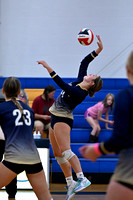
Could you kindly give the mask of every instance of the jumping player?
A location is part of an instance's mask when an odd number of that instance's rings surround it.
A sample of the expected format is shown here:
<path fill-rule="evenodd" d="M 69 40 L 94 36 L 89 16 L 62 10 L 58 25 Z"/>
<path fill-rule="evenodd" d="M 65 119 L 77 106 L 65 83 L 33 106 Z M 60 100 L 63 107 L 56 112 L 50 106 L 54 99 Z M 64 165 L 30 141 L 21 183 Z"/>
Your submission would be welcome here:
<path fill-rule="evenodd" d="M 9 77 L 4 81 L 3 88 L 3 92 L 5 95 L 6 102 L 0 103 L 0 124 L 5 136 L 5 145 L 4 160 L 0 164 L 0 188 L 8 184 L 20 173 L 25 170 L 29 181 L 38 199 L 39 200 L 52 200 L 47 184 L 45 176 L 42 165 L 33 137 L 34 114 L 31 108 L 20 100 L 17 99 L 17 97 L 20 92 L 21 85 L 18 79 L 14 77 Z"/>
<path fill-rule="evenodd" d="M 130 85 L 126 88 L 120 91 L 116 97 L 115 99 L 114 118 L 114 126 L 113 135 L 106 141 L 105 142 L 87 145 L 80 148 L 80 151 L 84 158 L 93 160 L 94 162 L 100 155 L 105 154 L 115 154 L 113 153 L 119 154 L 119 160 L 114 173 L 112 177 L 108 187 L 106 196 L 105 200 L 132 200 L 133 198 L 133 51 L 132 51 L 129 56 L 127 60 L 126 69 L 127 75 Z"/>
<path fill-rule="evenodd" d="M 69 200 L 73 197 L 75 193 L 85 188 L 91 184 L 89 180 L 85 177 L 84 177 L 78 157 L 71 151 L 70 144 L 70 132 L 72 128 L 73 124 L 73 111 L 75 107 L 83 101 L 88 94 L 91 97 L 102 88 L 103 82 L 100 76 L 91 74 L 87 76 L 87 69 L 90 62 L 102 51 L 103 47 L 102 42 L 99 35 L 97 36 L 98 42 L 98 48 L 83 59 L 81 63 L 77 79 L 70 84 L 65 83 L 55 72 L 45 61 L 36 61 L 40 64 L 47 70 L 53 79 L 63 91 L 61 93 L 56 100 L 50 109 L 51 114 L 51 126 L 49 134 L 51 144 L 53 149 L 54 155 L 62 170 L 65 176 L 68 188 L 67 195 L 67 200 Z M 71 165 L 74 170 L 77 176 L 77 182 L 74 181 L 72 176 Z"/>

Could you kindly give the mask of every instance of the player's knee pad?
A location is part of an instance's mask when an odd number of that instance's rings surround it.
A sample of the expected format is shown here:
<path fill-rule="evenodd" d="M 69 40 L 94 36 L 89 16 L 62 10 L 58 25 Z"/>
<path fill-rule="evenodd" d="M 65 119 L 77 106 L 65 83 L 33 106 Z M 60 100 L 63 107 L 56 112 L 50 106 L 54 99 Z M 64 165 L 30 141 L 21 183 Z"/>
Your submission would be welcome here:
<path fill-rule="evenodd" d="M 65 151 L 61 154 L 66 158 L 64 159 L 70 160 L 75 154 L 70 150 L 72 149 L 70 149 Z"/>
<path fill-rule="evenodd" d="M 60 164 L 63 164 L 65 163 L 68 162 L 65 158 L 64 156 L 60 157 L 55 157 L 55 158 L 60 166 Z"/>

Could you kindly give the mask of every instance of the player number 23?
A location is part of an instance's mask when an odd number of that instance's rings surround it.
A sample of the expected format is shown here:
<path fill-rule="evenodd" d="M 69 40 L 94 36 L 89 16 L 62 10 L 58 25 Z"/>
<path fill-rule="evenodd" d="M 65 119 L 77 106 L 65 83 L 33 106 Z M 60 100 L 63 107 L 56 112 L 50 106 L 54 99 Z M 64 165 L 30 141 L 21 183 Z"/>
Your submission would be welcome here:
<path fill-rule="evenodd" d="M 13 109 L 13 116 L 16 116 L 15 123 L 16 126 L 20 126 L 24 124 L 23 123 L 21 116 L 22 117 L 21 113 L 19 109 L 15 109 L 14 111 Z M 30 126 L 31 124 L 30 112 L 29 111 L 24 109 L 23 112 L 25 117 L 25 121 L 24 121 L 26 125 Z"/>

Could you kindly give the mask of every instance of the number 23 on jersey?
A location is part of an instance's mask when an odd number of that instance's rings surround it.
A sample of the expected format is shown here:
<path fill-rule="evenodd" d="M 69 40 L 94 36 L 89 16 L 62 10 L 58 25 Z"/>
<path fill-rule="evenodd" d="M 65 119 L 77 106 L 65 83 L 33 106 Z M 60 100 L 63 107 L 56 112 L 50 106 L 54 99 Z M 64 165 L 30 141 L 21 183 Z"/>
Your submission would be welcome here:
<path fill-rule="evenodd" d="M 25 115 L 25 120 L 23 121 L 21 117 L 22 117 L 22 115 L 19 109 L 15 109 L 14 111 L 13 109 L 13 116 L 16 116 L 15 122 L 15 126 L 22 126 L 24 123 L 28 126 L 32 125 L 31 124 L 31 116 L 29 111 L 25 109 L 23 111 L 24 117 Z"/>

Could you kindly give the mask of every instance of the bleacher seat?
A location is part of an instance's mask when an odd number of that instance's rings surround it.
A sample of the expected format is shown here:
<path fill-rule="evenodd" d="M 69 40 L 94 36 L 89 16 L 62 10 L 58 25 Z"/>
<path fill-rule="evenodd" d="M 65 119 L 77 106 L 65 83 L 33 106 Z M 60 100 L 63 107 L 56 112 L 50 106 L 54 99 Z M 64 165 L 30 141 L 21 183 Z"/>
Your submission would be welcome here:
<path fill-rule="evenodd" d="M 76 114 L 78 115 L 74 114 L 74 118 L 73 127 L 76 128 L 81 128 L 79 127 L 84 128 L 90 128 L 90 126 L 84 118 L 84 112 L 81 116 L 81 114 Z M 101 121 L 99 122 L 101 127 L 101 128 L 105 128 L 105 123 Z M 112 120 L 113 116 L 111 115 L 110 114 L 109 119 Z"/>
<path fill-rule="evenodd" d="M 113 173 L 115 168 L 118 161 L 118 158 L 98 158 L 96 162 L 91 162 L 90 160 L 86 160 L 82 158 L 79 158 L 83 172 L 86 173 L 111 173 L 111 174 Z M 62 173 L 62 171 L 60 167 L 55 158 L 51 158 L 52 166 L 52 172 L 55 173 Z"/>
<path fill-rule="evenodd" d="M 91 102 L 96 103 L 94 102 L 102 101 L 108 93 L 111 93 L 115 95 L 116 97 L 116 95 L 119 91 L 119 89 L 104 89 L 106 90 L 102 89 L 98 92 L 96 93 L 95 93 L 94 97 L 89 97 L 89 95 L 85 98 L 84 102 L 89 102 L 87 103 Z M 60 93 L 62 91 L 59 89 L 57 89 L 55 95 L 56 98 Z"/>
<path fill-rule="evenodd" d="M 88 128 L 73 128 L 70 134 L 71 139 L 71 143 L 85 143 L 89 141 L 89 137 L 91 130 Z M 107 140 L 110 136 L 111 138 L 112 132 L 112 130 L 110 130 L 102 129 L 99 135 L 99 142 Z"/>
<path fill-rule="evenodd" d="M 27 93 L 29 101 L 29 106 L 32 107 L 32 104 L 35 98 L 40 95 L 43 94 L 44 89 L 35 89 L 31 88 L 33 89 L 29 88 L 27 90 L 27 88 L 23 90 Z"/>
<path fill-rule="evenodd" d="M 84 113 L 88 107 L 92 106 L 98 102 L 98 101 L 102 101 L 108 93 L 112 93 L 116 96 L 120 89 L 121 89 L 129 85 L 129 83 L 127 79 L 118 79 L 104 78 L 103 81 L 103 87 L 100 91 L 96 93 L 94 97 L 90 98 L 89 95 L 86 98 L 82 103 L 75 108 L 74 113 L 74 121 L 73 128 L 70 134 L 71 140 L 71 147 L 72 149 L 80 159 L 81 165 L 84 173 L 89 173 L 98 174 L 102 173 L 106 174 L 109 173 L 113 173 L 114 170 L 118 160 L 118 156 L 117 155 L 109 156 L 103 156 L 99 158 L 96 162 L 91 162 L 90 160 L 86 160 L 81 156 L 79 152 L 79 148 L 83 145 L 87 144 L 91 130 L 91 128 L 84 118 Z M 60 94 L 61 90 L 51 78 L 25 78 L 21 77 L 23 78 L 19 78 L 22 88 L 24 89 L 28 89 L 30 88 L 31 95 L 29 95 L 28 90 L 25 91 L 28 93 L 29 99 L 29 100 L 34 101 L 30 99 L 32 98 L 30 97 L 33 96 L 33 90 L 31 90 L 32 89 L 40 89 L 44 88 L 49 84 L 55 86 L 56 90 L 55 94 L 55 98 Z M 52 149 L 50 143 L 50 171 L 59 175 L 59 171 L 61 175 L 62 173 L 61 169 L 54 157 Z M 105 129 L 105 123 L 101 122 L 100 121 L 101 131 L 99 135 L 99 142 L 107 140 L 111 135 L 113 130 L 109 130 Z M 64 81 L 68 83 L 74 81 L 72 80 L 76 80 L 73 78 L 63 78 Z M 0 79 L 0 83 L 1 89 L 3 83 L 5 79 L 6 78 L 2 77 Z M 109 119 L 113 119 L 113 117 L 111 113 L 109 113 Z M 42 94 L 42 90 L 41 92 L 39 94 Z M 38 94 L 35 95 L 36 96 L 38 96 Z M 30 101 L 30 105 L 32 104 Z"/>
<path fill-rule="evenodd" d="M 118 161 L 118 155 L 114 155 L 102 156 L 95 162 L 91 162 L 90 160 L 86 160 L 81 156 L 79 152 L 79 148 L 84 145 L 87 144 L 91 130 L 91 128 L 84 118 L 84 114 L 87 108 L 88 108 L 94 105 L 98 102 L 103 100 L 108 93 L 113 93 L 115 97 L 121 88 L 121 84 L 119 88 L 115 88 L 115 85 L 113 85 L 113 81 L 112 79 L 112 84 L 110 80 L 109 83 L 110 87 L 109 89 L 107 84 L 105 87 L 107 88 L 101 90 L 97 93 L 96 93 L 94 97 L 90 98 L 88 95 L 86 98 L 81 104 L 76 107 L 73 113 L 74 114 L 74 118 L 73 129 L 72 129 L 70 134 L 71 142 L 71 148 L 74 153 L 78 156 L 84 173 L 89 173 L 87 174 L 94 173 L 98 173 L 96 174 L 103 173 L 113 173 L 115 168 Z M 99 135 L 99 142 L 104 141 L 105 141 L 110 137 L 111 137 L 113 130 L 109 130 L 105 129 L 105 123 L 100 121 L 101 131 Z M 50 146 L 50 160 L 52 164 L 52 168 L 51 168 L 53 173 L 62 173 L 62 171 L 60 167 L 54 157 L 51 145 Z M 61 90 L 57 89 L 55 94 L 55 98 L 60 94 Z M 113 121 L 113 116 L 111 112 L 109 112 L 109 119 Z M 103 117 L 105 117 L 104 114 Z"/>

